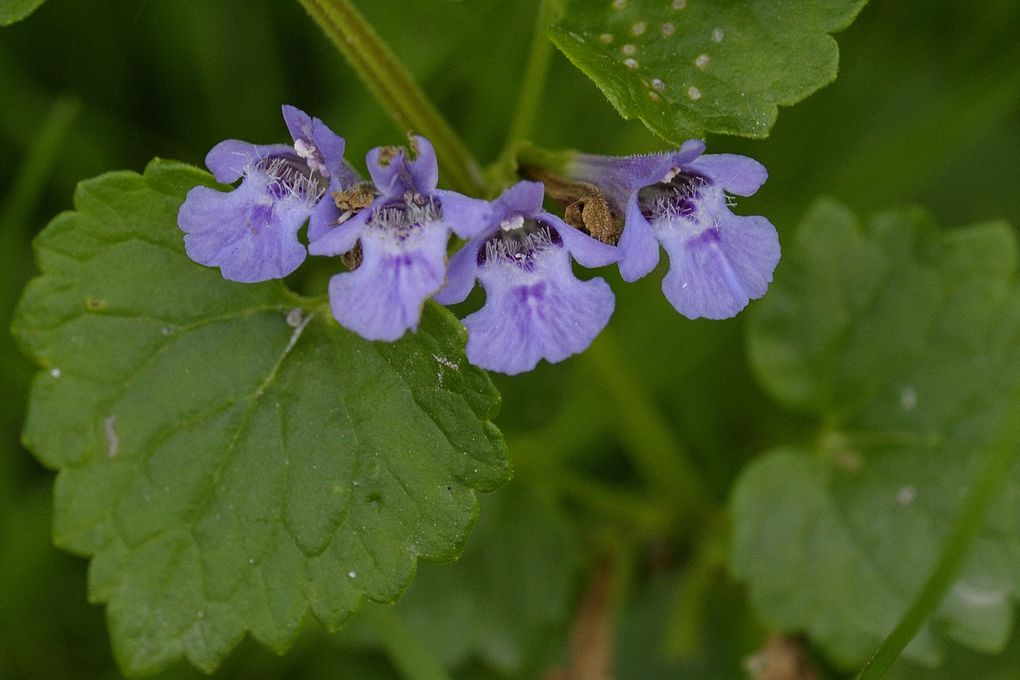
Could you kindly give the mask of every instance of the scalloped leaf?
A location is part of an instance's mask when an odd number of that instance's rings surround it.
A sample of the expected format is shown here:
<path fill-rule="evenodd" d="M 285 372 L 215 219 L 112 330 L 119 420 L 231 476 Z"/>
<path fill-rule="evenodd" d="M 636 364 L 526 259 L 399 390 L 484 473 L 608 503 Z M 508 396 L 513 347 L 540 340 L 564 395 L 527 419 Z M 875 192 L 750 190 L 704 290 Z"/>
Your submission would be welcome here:
<path fill-rule="evenodd" d="M 785 405 L 817 418 L 823 432 L 816 442 L 772 450 L 742 472 L 733 494 L 734 535 L 732 561 L 736 573 L 749 584 L 753 602 L 766 621 L 786 631 L 805 630 L 841 665 L 855 667 L 874 651 L 913 600 L 941 552 L 962 497 L 1006 422 L 1006 398 L 1020 383 L 1020 288 L 1017 284 L 1017 245 L 1011 227 L 999 221 L 941 233 L 922 210 L 902 210 L 878 216 L 864 228 L 849 210 L 832 202 L 819 202 L 787 248 L 769 293 L 752 313 L 749 339 L 752 362 L 766 388 Z M 1020 469 L 1008 480 L 962 573 L 931 620 L 905 652 L 929 664 L 939 661 L 942 636 L 987 652 L 1000 651 L 1008 640 L 1020 583 Z"/>
<path fill-rule="evenodd" d="M 656 134 L 675 144 L 708 132 L 766 138 L 776 119 L 779 105 L 792 105 L 836 79 L 839 48 L 830 34 L 848 27 L 867 0 L 753 0 L 736 4 L 696 0 L 557 0 L 561 15 L 547 31 L 559 49 L 579 68 L 593 80 L 625 119 L 639 118 Z"/>
<path fill-rule="evenodd" d="M 6 26 L 24 19 L 42 5 L 45 0 L 0 0 L 0 26 Z"/>
<path fill-rule="evenodd" d="M 106 603 L 116 657 L 126 673 L 149 673 L 181 656 L 210 672 L 246 632 L 281 654 L 290 645 L 309 610 L 330 629 L 341 625 L 365 598 L 391 602 L 411 583 L 417 558 L 443 561 L 456 557 L 477 514 L 476 490 L 492 490 L 510 476 L 502 436 L 492 423 L 500 399 L 485 373 L 466 363 L 463 327 L 441 307 L 428 305 L 419 332 L 393 344 L 368 342 L 336 325 L 323 301 L 298 298 L 277 282 L 254 285 L 235 284 L 186 258 L 175 216 L 188 188 L 212 181 L 208 174 L 181 164 L 155 160 L 144 174 L 112 173 L 80 184 L 74 211 L 57 216 L 35 241 L 41 275 L 27 287 L 15 322 L 16 336 L 42 370 L 34 381 L 24 439 L 42 462 L 57 470 L 54 533 L 58 546 L 91 557 L 90 598 Z"/>

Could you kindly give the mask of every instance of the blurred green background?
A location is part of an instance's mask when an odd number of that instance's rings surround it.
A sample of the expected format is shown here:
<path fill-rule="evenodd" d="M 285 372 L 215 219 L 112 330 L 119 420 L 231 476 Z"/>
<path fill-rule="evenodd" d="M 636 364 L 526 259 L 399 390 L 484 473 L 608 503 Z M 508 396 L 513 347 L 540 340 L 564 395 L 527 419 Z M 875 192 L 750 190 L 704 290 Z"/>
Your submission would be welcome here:
<path fill-rule="evenodd" d="M 458 678 L 542 678 L 569 658 L 571 630 L 595 591 L 606 595 L 602 610 L 615 629 L 615 678 L 740 678 L 744 663 L 768 637 L 724 570 L 725 522 L 722 511 L 732 480 L 746 461 L 772 445 L 810 436 L 801 423 L 771 403 L 756 385 L 745 361 L 742 318 L 724 322 L 688 321 L 672 312 L 653 275 L 626 287 L 613 280 L 619 311 L 588 354 L 512 379 L 495 376 L 505 401 L 499 423 L 507 436 L 517 476 L 508 486 L 484 499 L 481 521 L 458 565 L 426 565 L 395 614 L 376 606 L 338 635 L 328 636 L 313 622 L 291 653 L 279 658 L 248 641 L 227 660 L 218 678 L 410 678 L 416 646 Z M 70 208 L 75 182 L 109 170 L 140 169 L 154 156 L 201 164 L 207 149 L 226 137 L 267 143 L 287 138 L 278 107 L 288 102 L 324 119 L 348 141 L 348 158 L 357 163 L 370 147 L 404 138 L 296 2 L 289 0 L 88 0 L 50 0 L 26 21 L 0 30 L 0 318 L 6 327 L 20 290 L 33 271 L 30 239 L 57 212 Z M 838 36 L 842 63 L 838 81 L 794 108 L 784 109 L 769 140 L 708 139 L 710 151 L 746 153 L 766 163 L 771 178 L 757 196 L 741 201 L 738 212 L 768 215 L 785 239 L 817 195 L 830 194 L 865 216 L 904 203 L 921 203 L 946 226 L 1003 217 L 1020 225 L 1020 3 L 1010 0 L 963 3 L 873 1 L 850 28 Z M 116 678 L 101 608 L 86 603 L 86 562 L 51 548 L 49 530 L 52 475 L 21 448 L 18 437 L 32 369 L 3 332 L 0 351 L 0 678 Z M 515 0 L 366 0 L 358 3 L 482 161 L 492 161 L 501 149 L 531 40 L 536 4 Z M 534 137 L 542 145 L 624 154 L 663 148 L 638 122 L 623 122 L 587 78 L 556 55 Z M 643 448 L 682 447 L 695 460 L 708 487 L 699 502 L 648 490 L 632 463 Z M 1019 642 L 998 658 L 955 650 L 939 672 L 900 663 L 891 675 L 898 678 L 1017 677 Z M 320 287 L 335 265 L 318 258 L 295 286 Z M 199 677 L 184 665 L 168 670 L 165 677 Z M 816 657 L 822 674 L 840 677 Z M 600 356 L 618 355 L 615 371 Z"/>

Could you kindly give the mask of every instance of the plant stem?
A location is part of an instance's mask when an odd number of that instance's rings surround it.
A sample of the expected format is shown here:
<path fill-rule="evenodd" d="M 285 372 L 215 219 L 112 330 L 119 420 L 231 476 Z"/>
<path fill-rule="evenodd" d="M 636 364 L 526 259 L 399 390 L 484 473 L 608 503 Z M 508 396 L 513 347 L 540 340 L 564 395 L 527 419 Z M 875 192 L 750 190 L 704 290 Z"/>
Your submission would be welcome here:
<path fill-rule="evenodd" d="M 417 132 L 427 137 L 435 147 L 439 161 L 451 185 L 458 190 L 475 195 L 487 194 L 487 184 L 479 166 L 460 138 L 425 95 L 415 80 L 382 39 L 349 0 L 298 0 L 347 60 L 365 85 L 371 90 L 399 127 Z"/>
<path fill-rule="evenodd" d="M 605 388 L 607 398 L 612 400 L 615 412 L 615 429 L 623 441 L 627 452 L 653 492 L 672 507 L 695 512 L 704 511 L 710 504 L 706 486 L 697 467 L 678 440 L 658 408 L 631 373 L 621 362 L 621 356 L 615 344 L 612 334 L 607 328 L 583 356 Z"/>
<path fill-rule="evenodd" d="M 539 0 L 535 29 L 532 40 L 530 54 L 525 69 L 515 114 L 511 122 L 506 141 L 498 163 L 500 167 L 512 169 L 517 146 L 531 135 L 545 88 L 552 49 L 552 42 L 546 37 L 545 32 L 551 17 L 550 3 L 546 0 Z"/>
<path fill-rule="evenodd" d="M 1020 417 L 1017 410 L 1020 406 L 1020 394 L 1007 401 L 1012 408 L 1006 410 L 1006 424 L 965 497 L 943 552 L 920 592 L 897 625 L 857 676 L 857 680 L 876 680 L 882 677 L 942 601 L 964 566 L 971 546 L 985 525 L 988 513 L 1014 468 L 1020 455 Z"/>

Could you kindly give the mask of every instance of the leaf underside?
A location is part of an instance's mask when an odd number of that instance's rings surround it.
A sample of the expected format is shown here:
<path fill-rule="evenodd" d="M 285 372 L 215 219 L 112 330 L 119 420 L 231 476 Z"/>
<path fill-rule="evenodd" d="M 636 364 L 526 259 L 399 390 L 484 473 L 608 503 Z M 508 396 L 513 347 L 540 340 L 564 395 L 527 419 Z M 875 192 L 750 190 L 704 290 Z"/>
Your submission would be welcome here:
<path fill-rule="evenodd" d="M 559 0 L 560 16 L 547 30 L 558 48 L 598 86 L 625 119 L 640 118 L 650 130 L 675 145 L 708 132 L 761 138 L 767 136 L 778 115 L 777 106 L 794 104 L 835 79 L 838 65 L 838 46 L 830 34 L 847 27 L 867 0 L 752 0 L 748 2 L 707 2 L 703 0 Z"/>
<path fill-rule="evenodd" d="M 125 673 L 151 672 L 182 656 L 210 672 L 246 632 L 280 653 L 291 644 L 309 610 L 330 629 L 341 625 L 365 598 L 392 602 L 412 580 L 417 557 L 443 561 L 456 557 L 478 512 L 474 490 L 492 490 L 510 476 L 502 437 L 492 422 L 500 401 L 485 373 L 467 364 L 461 325 L 441 307 L 428 304 L 419 331 L 393 344 L 368 342 L 336 325 L 323 302 L 298 298 L 277 282 L 254 285 L 236 284 L 186 258 L 175 216 L 188 188 L 212 182 L 208 174 L 181 164 L 155 160 L 144 174 L 112 173 L 79 185 L 74 212 L 59 215 L 36 240 L 40 275 L 28 286 L 15 322 L 17 339 L 42 368 L 33 386 L 24 440 L 44 464 L 57 470 L 54 530 L 57 545 L 91 558 L 90 598 L 107 604 L 114 649 Z"/>
<path fill-rule="evenodd" d="M 753 601 L 763 618 L 783 630 L 805 630 L 838 662 L 850 668 L 862 662 L 890 632 L 918 592 L 938 557 L 965 492 L 1004 423 L 1004 395 L 1020 384 L 1020 292 L 1016 279 L 1017 251 L 1013 231 L 1004 223 L 988 223 L 942 233 L 921 210 L 902 210 L 874 218 L 865 229 L 845 207 L 821 201 L 809 215 L 786 250 L 771 290 L 752 315 L 749 341 L 752 362 L 767 390 L 790 408 L 817 418 L 822 432 L 815 442 L 772 450 L 743 472 L 731 499 L 735 526 L 732 560 L 736 573 L 749 584 Z M 1009 638 L 1014 599 L 1020 596 L 1020 474 L 1014 471 L 961 575 L 930 622 L 906 650 L 907 655 L 931 664 L 939 661 L 943 636 L 988 652 L 1001 650 Z"/>

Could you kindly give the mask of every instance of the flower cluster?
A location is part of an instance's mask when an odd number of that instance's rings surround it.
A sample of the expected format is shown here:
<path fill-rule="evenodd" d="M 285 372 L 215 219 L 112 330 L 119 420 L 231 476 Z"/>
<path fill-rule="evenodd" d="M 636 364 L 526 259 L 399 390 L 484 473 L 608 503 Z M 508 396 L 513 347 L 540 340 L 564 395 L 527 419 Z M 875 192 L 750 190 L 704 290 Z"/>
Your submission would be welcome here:
<path fill-rule="evenodd" d="M 776 230 L 766 218 L 733 215 L 729 195 L 751 196 L 768 177 L 764 167 L 750 158 L 728 154 L 704 155 L 704 143 L 692 139 L 675 152 L 622 158 L 576 154 L 561 168 L 560 184 L 586 187 L 601 207 L 603 228 L 591 228 L 575 201 L 562 219 L 544 209 L 545 187 L 541 182 L 521 181 L 490 202 L 438 188 L 438 163 L 433 147 L 424 137 L 411 137 L 411 149 L 378 147 L 367 154 L 368 183 L 344 160 L 344 141 L 322 122 L 288 105 L 282 111 L 294 144 L 257 145 L 235 140 L 223 141 L 209 152 L 205 162 L 220 183 L 242 182 L 228 193 L 201 186 L 191 189 L 178 214 L 188 256 L 200 264 L 219 267 L 225 279 L 252 283 L 288 276 L 308 255 L 340 256 L 350 269 L 332 277 L 329 284 L 330 307 L 339 324 L 371 340 L 393 341 L 416 329 L 427 299 L 450 305 L 464 301 L 478 281 L 485 291 L 485 305 L 462 320 L 468 331 L 467 356 L 477 366 L 510 374 L 531 370 L 542 359 L 555 363 L 584 350 L 609 322 L 616 299 L 603 278 L 580 280 L 574 274 L 573 262 L 588 268 L 617 263 L 623 280 L 631 282 L 650 273 L 658 264 L 660 244 L 668 253 L 671 265 L 661 285 L 668 301 L 685 317 L 730 318 L 766 291 L 780 254 Z M 451 233 L 467 242 L 447 261 Z M 297 235 L 306 220 L 309 224 L 307 250 Z"/>

